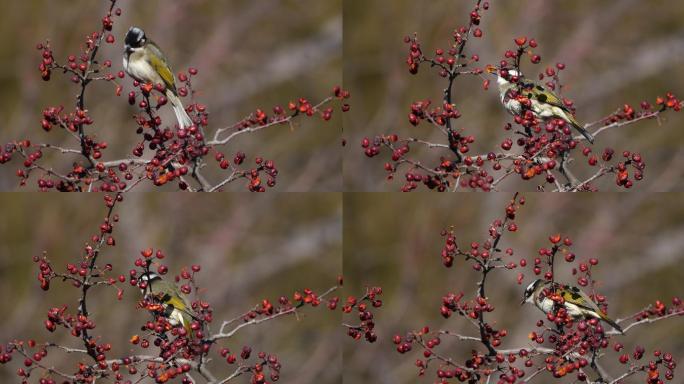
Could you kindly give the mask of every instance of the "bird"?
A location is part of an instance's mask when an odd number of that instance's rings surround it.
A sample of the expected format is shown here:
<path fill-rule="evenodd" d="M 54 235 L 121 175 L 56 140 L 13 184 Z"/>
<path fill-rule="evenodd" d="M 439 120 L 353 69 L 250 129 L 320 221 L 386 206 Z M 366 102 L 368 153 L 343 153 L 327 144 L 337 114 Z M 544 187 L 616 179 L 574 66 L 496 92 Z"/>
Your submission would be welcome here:
<path fill-rule="evenodd" d="M 182 326 L 190 334 L 191 323 L 195 317 L 191 311 L 191 307 L 184 296 L 180 293 L 175 284 L 163 280 L 161 276 L 153 272 L 147 272 L 141 275 L 140 279 L 145 283 L 141 285 L 141 292 L 144 298 L 150 302 L 161 305 L 161 310 L 157 312 L 164 316 L 172 327 Z"/>
<path fill-rule="evenodd" d="M 554 313 L 554 307 L 559 306 L 564 307 L 570 317 L 577 318 L 595 318 L 604 321 L 623 334 L 623 329 L 614 321 L 607 316 L 589 296 L 578 288 L 573 286 L 566 286 L 556 285 L 553 292 L 546 292 L 549 295 L 544 295 L 545 285 L 543 279 L 537 279 L 526 288 L 521 305 L 527 303 L 531 303 L 538 307 L 543 313 Z M 562 304 L 557 302 L 550 298 L 554 292 L 563 299 Z"/>
<path fill-rule="evenodd" d="M 522 95 L 529 99 L 531 104 L 530 109 L 536 117 L 545 120 L 556 118 L 563 120 L 577 130 L 588 141 L 593 144 L 594 140 L 593 135 L 584 128 L 575 118 L 571 111 L 563 102 L 560 97 L 543 85 L 532 80 L 525 78 L 515 69 L 500 70 L 496 67 L 490 65 L 486 67 L 486 72 L 497 75 L 497 82 L 499 89 L 501 102 L 509 113 L 516 115 L 520 115 L 523 110 L 521 102 L 514 97 L 511 97 L 511 92 L 515 92 L 520 91 Z M 515 76 L 519 79 L 517 83 L 508 80 Z"/>
<path fill-rule="evenodd" d="M 165 95 L 171 103 L 180 128 L 185 128 L 190 127 L 193 123 L 191 119 L 185 110 L 178 95 L 175 83 L 175 78 L 166 58 L 158 45 L 148 38 L 142 29 L 138 27 L 132 26 L 128 31 L 125 37 L 124 44 L 123 67 L 127 74 L 142 83 L 155 85 L 160 84 L 165 87 Z"/>

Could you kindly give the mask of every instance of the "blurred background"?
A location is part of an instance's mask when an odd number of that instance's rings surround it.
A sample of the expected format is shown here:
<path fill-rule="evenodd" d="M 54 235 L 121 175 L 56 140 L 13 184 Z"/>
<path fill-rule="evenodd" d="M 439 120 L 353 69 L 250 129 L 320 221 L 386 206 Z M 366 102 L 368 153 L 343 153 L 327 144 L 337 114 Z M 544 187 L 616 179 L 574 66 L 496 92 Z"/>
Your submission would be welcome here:
<path fill-rule="evenodd" d="M 297 290 L 308 288 L 320 293 L 335 285 L 342 268 L 341 249 L 341 195 L 332 193 L 280 194 L 245 200 L 229 195 L 209 195 L 199 199 L 183 194 L 130 194 L 115 208 L 121 219 L 114 232 L 117 244 L 114 248 L 105 248 L 98 261 L 102 264 L 112 263 L 115 275 L 127 273 L 142 250 L 150 247 L 164 250 L 171 277 L 194 263 L 203 267 L 197 277 L 203 296 L 214 308 L 214 327 L 249 310 L 266 298 L 275 303 L 282 294 L 289 297 Z M 3 219 L 0 223 L 0 302 L 5 302 L 4 325 L 0 330 L 0 343 L 16 339 L 54 342 L 71 347 L 79 347 L 79 342 L 60 329 L 51 334 L 42 325 L 49 308 L 67 305 L 70 311 L 76 310 L 79 292 L 68 283 L 53 280 L 49 292 L 42 291 L 37 280 L 37 267 L 30 257 L 47 251 L 56 271 L 64 271 L 66 263 L 79 260 L 84 245 L 97 231 L 106 213 L 101 194 L 84 196 L 54 195 L 49 200 L 30 193 L 20 194 L 0 193 Z M 282 365 L 280 383 L 340 383 L 342 352 L 339 347 L 346 333 L 341 324 L 340 311 L 308 307 L 300 311 L 299 316 L 288 316 L 242 330 L 221 345 L 239 352 L 243 345 L 250 345 L 254 353 L 264 351 L 277 355 Z M 92 332 L 113 345 L 113 351 L 107 356 L 118 357 L 142 351 L 129 343 L 129 338 L 150 318 L 147 312 L 136 308 L 140 292 L 125 282 L 123 301 L 116 301 L 116 290 L 104 287 L 90 291 L 89 310 L 98 327 Z M 11 363 L 0 366 L 0 383 L 19 382 L 15 373 L 23 360 L 17 354 Z M 53 350 L 43 362 L 73 372 L 74 365 L 66 362 L 64 353 Z M 235 368 L 224 363 L 217 354 L 210 368 L 217 377 L 224 377 Z M 39 376 L 33 375 L 30 382 L 36 382 Z M 346 293 L 338 291 L 336 295 L 345 297 Z M 236 382 L 248 382 L 247 377 Z"/>
<path fill-rule="evenodd" d="M 359 348 L 350 341 L 345 341 L 344 368 L 346 383 L 431 383 L 435 381 L 434 368 L 429 375 L 420 378 L 414 360 L 424 357 L 418 347 L 403 355 L 397 353 L 391 336 L 429 326 L 431 330 L 444 329 L 467 335 L 473 335 L 472 324 L 456 315 L 446 320 L 440 315 L 441 297 L 449 292 L 462 292 L 473 297 L 479 275 L 459 257 L 451 269 L 444 268 L 440 256 L 444 241 L 440 231 L 453 225 L 457 242 L 467 248 L 472 241 L 484 242 L 493 219 L 501 217 L 513 193 L 467 194 L 457 200 L 445 195 L 433 196 L 428 202 L 419 194 L 401 195 L 394 193 L 373 194 L 347 193 L 344 197 L 344 271 L 347 283 L 352 285 L 379 285 L 383 287 L 384 305 L 376 314 L 378 341 L 367 348 Z M 670 305 L 673 296 L 683 297 L 681 265 L 684 261 L 684 207 L 681 194 L 610 193 L 557 195 L 530 193 L 523 195 L 527 202 L 517 213 L 518 232 L 505 234 L 499 245 L 502 250 L 512 246 L 515 252 L 514 260 L 536 257 L 538 249 L 549 245 L 548 236 L 559 233 L 572 238 L 577 259 L 599 258 L 599 264 L 593 269 L 597 290 L 608 298 L 610 315 L 614 318 L 627 317 L 659 299 Z M 508 329 L 508 336 L 503 339 L 502 348 L 529 346 L 528 333 L 536 329 L 535 322 L 545 316 L 532 305 L 520 306 L 524 287 L 534 279 L 531 269 L 526 267 L 523 285 L 518 285 L 516 280 L 519 270 L 498 270 L 489 275 L 487 293 L 496 310 L 487 316 L 498 326 Z M 684 357 L 684 318 L 679 317 L 633 328 L 626 336 L 617 338 L 629 352 L 641 344 L 651 356 L 654 349 L 670 351 L 678 362 Z M 444 337 L 438 350 L 444 355 L 464 360 L 478 344 Z M 624 370 L 612 349 L 602 361 L 607 371 L 613 375 Z M 555 271 L 559 279 L 574 283 L 567 262 L 556 263 Z M 643 376 L 635 376 L 627 382 L 642 382 Z M 532 382 L 546 382 L 542 375 Z"/>
<path fill-rule="evenodd" d="M 534 66 L 526 59 L 522 70 L 529 76 L 535 76 L 549 65 L 564 61 L 567 67 L 561 74 L 561 81 L 567 85 L 563 94 L 575 101 L 578 119 L 583 122 L 594 121 L 611 113 L 627 102 L 636 108 L 642 100 L 654 101 L 656 96 L 672 90 L 676 95 L 684 94 L 684 72 L 680 70 L 680 59 L 684 52 L 684 4 L 660 0 L 647 1 L 631 0 L 569 2 L 565 1 L 526 0 L 510 2 L 490 1 L 491 7 L 482 17 L 483 38 L 470 40 L 466 48 L 466 55 L 479 54 L 480 64 L 497 63 L 518 35 L 538 40 L 542 64 Z M 353 109 L 345 117 L 345 138 L 349 141 L 344 157 L 345 190 L 366 191 L 397 191 L 402 181 L 386 182 L 383 165 L 390 155 L 367 159 L 360 147 L 362 138 L 391 133 L 444 143 L 445 139 L 439 131 L 424 124 L 414 127 L 407 122 L 410 103 L 428 98 L 439 104 L 446 81 L 424 64 L 417 75 L 411 75 L 405 62 L 408 49 L 402 38 L 417 31 L 424 53 L 431 54 L 437 48 L 449 48 L 452 31 L 466 23 L 475 1 L 433 0 L 428 3 L 406 0 L 395 0 L 389 8 L 385 0 L 344 1 L 344 80 L 353 97 Z M 641 152 L 647 164 L 644 181 L 635 184 L 635 190 L 664 191 L 684 189 L 683 114 L 666 113 L 661 126 L 655 119 L 600 134 L 596 146 Z M 457 79 L 454 88 L 454 102 L 463 115 L 455 126 L 476 137 L 470 153 L 482 153 L 498 147 L 506 134 L 502 127 L 511 118 L 501 106 L 496 85 L 482 91 L 482 79 L 470 76 Z M 411 153 L 427 164 L 434 164 L 446 152 L 420 148 L 414 144 Z M 536 183 L 522 182 L 519 177 L 510 177 L 500 185 L 500 190 L 534 189 Z M 597 185 L 604 190 L 615 190 L 614 177 L 606 177 Z"/>
<path fill-rule="evenodd" d="M 299 0 L 196 0 L 177 2 L 120 0 L 117 4 L 123 11 L 122 16 L 114 19 L 115 44 L 104 44 L 99 56 L 101 60 L 111 59 L 113 74 L 122 69 L 123 38 L 130 25 L 140 26 L 164 51 L 176 74 L 192 66 L 199 70 L 199 75 L 193 78 L 193 88 L 198 91 L 198 101 L 207 105 L 210 115 L 209 132 L 235 123 L 259 108 L 270 113 L 274 105 L 286 106 L 289 101 L 304 97 L 315 103 L 326 97 L 335 85 L 342 82 L 342 33 L 341 0 L 314 2 Z M 73 109 L 77 89 L 68 77 L 54 72 L 50 82 L 44 83 L 39 72 L 40 52 L 35 49 L 37 43 L 50 39 L 56 60 L 64 63 L 69 54 L 78 54 L 87 35 L 101 28 L 101 21 L 110 3 L 106 1 L 35 0 L 8 3 L 0 18 L 0 33 L 4 36 L 0 53 L 0 119 L 3 123 L 0 142 L 31 138 L 33 142 L 72 146 L 74 139 L 63 131 L 44 132 L 40 125 L 43 107 L 62 104 Z M 292 132 L 287 124 L 240 137 L 223 149 L 227 156 L 243 150 L 252 162 L 255 156 L 273 159 L 280 172 L 276 191 L 340 191 L 342 182 L 340 134 L 341 120 L 338 110 L 327 124 L 320 119 L 298 119 Z M 128 105 L 126 95 L 132 88 L 132 80 L 126 77 L 123 96 L 116 98 L 113 84 L 98 82 L 88 87 L 86 95 L 87 106 L 96 123 L 90 131 L 109 143 L 104 160 L 128 157 L 139 137 L 132 116 L 137 109 Z M 0 190 L 14 190 L 19 187 L 15 171 L 22 164 L 15 159 L 13 163 L 0 167 Z M 76 157 L 58 155 L 56 169 L 69 169 Z M 164 108 L 161 115 L 164 121 L 175 121 L 170 108 Z M 246 191 L 246 183 L 239 181 L 225 189 Z M 219 174 L 208 172 L 209 180 L 219 180 Z M 35 182 L 22 190 L 35 189 Z M 50 158 L 45 164 L 55 164 Z"/>

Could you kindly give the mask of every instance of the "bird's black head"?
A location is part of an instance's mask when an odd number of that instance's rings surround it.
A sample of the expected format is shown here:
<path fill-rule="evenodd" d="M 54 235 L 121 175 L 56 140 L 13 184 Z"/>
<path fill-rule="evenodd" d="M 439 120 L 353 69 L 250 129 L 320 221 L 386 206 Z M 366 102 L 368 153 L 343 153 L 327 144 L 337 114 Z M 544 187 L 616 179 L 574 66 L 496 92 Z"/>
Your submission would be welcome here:
<path fill-rule="evenodd" d="M 521 305 L 525 303 L 537 290 L 543 283 L 543 279 L 537 279 L 529 285 L 528 286 L 525 291 L 524 294 L 523 301 L 522 299 Z"/>
<path fill-rule="evenodd" d="M 145 272 L 140 276 L 140 280 L 147 282 L 159 279 L 161 279 L 161 277 L 157 274 L 153 272 Z"/>
<path fill-rule="evenodd" d="M 145 272 L 140 276 L 139 280 L 139 284 L 138 284 L 140 289 L 143 294 L 147 294 L 151 289 L 150 285 L 151 285 L 153 281 L 161 280 L 160 276 L 153 272 Z"/>
<path fill-rule="evenodd" d="M 145 43 L 147 39 L 143 30 L 137 27 L 133 26 L 128 31 L 125 37 L 125 44 L 126 48 L 138 48 L 142 47 Z"/>

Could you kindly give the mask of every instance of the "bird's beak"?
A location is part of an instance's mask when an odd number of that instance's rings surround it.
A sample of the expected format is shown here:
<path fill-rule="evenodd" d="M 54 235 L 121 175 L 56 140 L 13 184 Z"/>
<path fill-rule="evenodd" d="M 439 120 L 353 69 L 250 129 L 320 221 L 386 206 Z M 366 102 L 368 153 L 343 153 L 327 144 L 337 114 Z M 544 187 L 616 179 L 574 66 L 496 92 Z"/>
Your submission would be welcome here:
<path fill-rule="evenodd" d="M 525 304 L 526 300 L 525 297 L 520 303 L 521 306 Z"/>
<path fill-rule="evenodd" d="M 133 51 L 132 47 L 128 46 L 130 45 L 125 45 L 125 53 L 128 54 L 132 53 Z"/>
<path fill-rule="evenodd" d="M 485 72 L 489 73 L 490 74 L 497 74 L 498 72 L 498 68 L 492 65 L 489 64 L 485 66 Z"/>

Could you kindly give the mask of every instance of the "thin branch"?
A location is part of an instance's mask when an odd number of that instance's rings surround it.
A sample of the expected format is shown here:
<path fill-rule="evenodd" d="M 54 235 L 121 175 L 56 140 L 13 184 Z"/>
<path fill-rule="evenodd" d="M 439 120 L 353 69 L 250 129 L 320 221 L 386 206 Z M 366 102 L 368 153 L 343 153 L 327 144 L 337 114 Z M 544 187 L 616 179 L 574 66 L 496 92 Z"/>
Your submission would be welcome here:
<path fill-rule="evenodd" d="M 642 115 L 630 120 L 626 120 L 615 122 L 597 129 L 597 130 L 592 133 L 592 135 L 596 136 L 607 130 L 621 127 L 633 124 L 640 121 L 648 119 L 659 118 L 659 115 L 666 111 L 668 109 L 664 107 L 656 111 L 646 112 L 645 111 Z M 585 129 L 598 124 L 599 123 L 606 120 L 606 118 L 591 123 L 585 124 Z M 573 140 L 578 141 L 587 140 L 581 135 L 573 137 Z M 679 108 L 684 108 L 684 101 L 679 104 Z"/>
<path fill-rule="evenodd" d="M 101 247 L 105 244 L 106 239 L 109 232 L 101 230 L 99 241 L 93 249 L 88 266 L 88 271 L 81 281 L 81 296 L 79 300 L 78 314 L 88 318 L 89 314 L 87 308 L 87 295 L 88 291 L 93 285 L 91 281 L 92 273 L 96 266 L 96 262 L 100 252 Z M 87 329 L 84 328 L 81 333 L 83 342 L 90 356 L 97 361 L 97 356 L 98 354 L 91 343 L 91 338 Z M 113 229 L 113 226 L 111 220 L 114 209 L 121 195 L 119 192 L 113 199 L 106 216 L 105 222 Z"/>
<path fill-rule="evenodd" d="M 93 79 L 89 78 L 90 74 L 95 73 L 91 69 L 100 46 L 105 36 L 106 30 L 105 24 L 103 23 L 97 41 L 93 43 L 84 75 L 79 77 L 81 86 L 81 90 L 77 98 L 77 109 L 81 111 L 86 111 L 85 102 L 85 92 L 88 85 Z M 81 149 L 81 154 L 88 160 L 91 168 L 95 166 L 95 162 L 88 152 L 85 138 L 86 138 L 83 122 L 79 122 L 77 126 Z M 116 4 L 116 0 L 112 0 L 108 13 L 110 16 Z"/>
<path fill-rule="evenodd" d="M 209 192 L 214 192 L 218 190 L 227 184 L 232 182 L 240 178 L 244 177 L 244 173 L 241 173 L 236 170 L 234 170 L 229 176 L 214 186 L 209 188 L 205 190 Z"/>
<path fill-rule="evenodd" d="M 523 380 L 523 383 L 527 383 L 531 381 L 532 379 L 547 369 L 545 365 L 543 365 L 533 372 L 530 376 L 529 376 Z"/>
<path fill-rule="evenodd" d="M 455 337 L 462 341 L 475 341 L 479 342 L 480 338 L 479 337 L 471 336 L 465 336 L 452 331 L 444 330 L 440 330 L 439 333 L 440 334 L 451 336 Z"/>
<path fill-rule="evenodd" d="M 161 357 L 149 355 L 133 355 L 126 358 L 130 361 L 130 365 L 147 362 L 153 362 L 165 364 L 173 363 L 180 365 L 184 365 L 186 364 L 190 366 L 209 382 L 213 384 L 217 380 L 210 370 L 209 370 L 204 366 L 195 361 L 177 357 L 172 357 L 168 359 L 165 359 Z M 122 359 L 115 359 L 105 360 L 106 364 L 110 366 L 113 364 L 125 364 L 123 357 Z"/>
<path fill-rule="evenodd" d="M 65 148 L 50 144 L 39 144 L 38 147 L 43 148 L 56 150 L 64 154 L 66 153 L 70 153 L 81 154 L 81 150 L 69 148 Z"/>
<path fill-rule="evenodd" d="M 250 371 L 250 367 L 240 366 L 233 373 L 227 377 L 217 382 L 213 381 L 209 384 L 223 384 L 228 382 Z"/>
<path fill-rule="evenodd" d="M 262 125 L 251 127 L 247 127 L 232 133 L 223 139 L 219 139 L 220 134 L 227 130 L 233 129 L 237 127 L 239 123 L 228 127 L 220 128 L 216 131 L 212 140 L 205 143 L 209 146 L 214 145 L 225 145 L 237 136 L 247 133 L 256 132 L 272 126 L 291 122 L 293 118 L 299 115 L 298 110 L 286 117 L 272 121 Z M 320 107 L 333 100 L 333 96 L 330 96 L 325 99 L 313 107 L 313 111 L 317 111 Z"/>
<path fill-rule="evenodd" d="M 256 325 L 286 315 L 296 313 L 296 311 L 304 305 L 304 301 L 294 306 L 274 314 L 267 317 L 253 319 L 238 325 L 226 333 L 225 328 L 236 320 L 235 319 L 224 321 L 220 328 L 219 332 L 209 337 L 207 340 L 213 342 L 221 339 L 230 338 L 240 330 L 246 327 Z M 333 286 L 321 295 L 318 295 L 318 298 L 323 298 L 339 288 L 337 286 Z"/>
<path fill-rule="evenodd" d="M 670 318 L 677 316 L 684 316 L 684 310 L 670 313 L 666 315 L 660 317 L 650 318 L 645 318 L 641 320 L 634 322 L 623 328 L 623 333 L 613 329 L 604 333 L 607 335 L 616 335 L 625 334 L 632 328 L 640 325 L 653 323 Z M 622 320 L 618 320 L 619 323 Z"/>
<path fill-rule="evenodd" d="M 65 379 L 70 380 L 73 382 L 77 382 L 77 378 L 75 375 L 71 375 L 63 372 L 53 367 L 49 367 L 41 363 L 40 361 L 33 359 L 33 357 L 26 352 L 23 347 L 16 344 L 12 344 L 16 347 L 16 351 L 26 358 L 31 360 L 34 367 L 28 369 L 29 372 L 37 367 L 51 374 L 55 374 Z"/>
<path fill-rule="evenodd" d="M 615 384 L 622 383 L 624 379 L 637 373 L 643 369 L 641 369 L 636 367 L 632 367 L 632 368 L 620 376 L 609 382 L 611 383 L 608 384 Z"/>
<path fill-rule="evenodd" d="M 594 175 L 582 182 L 581 182 L 568 190 L 568 191 L 575 192 L 579 191 L 579 190 L 593 181 L 599 178 L 612 171 L 612 168 L 601 167 L 598 172 L 594 174 Z"/>

